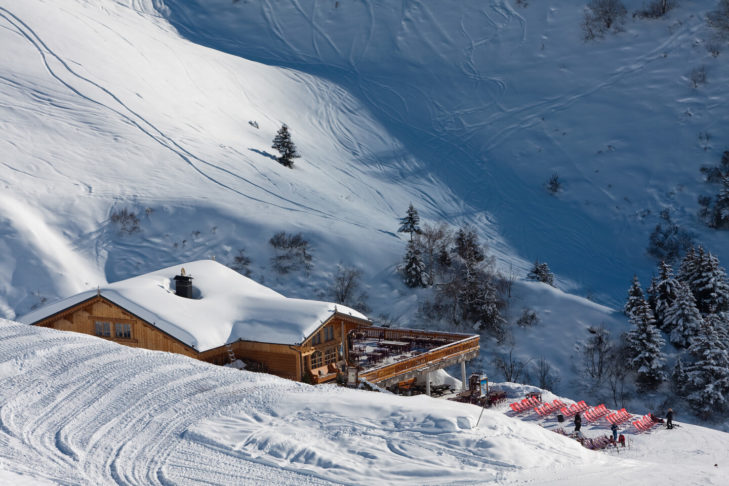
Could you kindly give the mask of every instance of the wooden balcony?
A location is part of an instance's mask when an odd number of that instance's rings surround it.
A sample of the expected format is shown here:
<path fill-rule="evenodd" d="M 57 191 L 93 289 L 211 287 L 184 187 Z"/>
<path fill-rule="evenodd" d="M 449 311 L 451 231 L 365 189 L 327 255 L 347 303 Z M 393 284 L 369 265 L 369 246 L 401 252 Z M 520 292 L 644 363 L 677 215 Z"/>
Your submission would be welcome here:
<path fill-rule="evenodd" d="M 422 352 L 416 351 L 393 357 L 388 362 L 371 367 L 367 366 L 359 372 L 359 377 L 375 384 L 385 384 L 419 375 L 472 359 L 477 356 L 479 349 L 479 335 L 474 335 L 405 329 L 373 328 L 361 328 L 353 331 L 353 338 L 363 340 L 370 339 L 382 343 L 412 343 L 415 347 L 419 346 L 426 347 Z"/>

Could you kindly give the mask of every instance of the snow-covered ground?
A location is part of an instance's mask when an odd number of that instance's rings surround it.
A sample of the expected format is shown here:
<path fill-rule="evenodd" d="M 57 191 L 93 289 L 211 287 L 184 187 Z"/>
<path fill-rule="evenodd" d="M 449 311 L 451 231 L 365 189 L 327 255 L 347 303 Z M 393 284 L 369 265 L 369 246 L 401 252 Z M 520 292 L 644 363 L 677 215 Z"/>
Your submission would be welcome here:
<path fill-rule="evenodd" d="M 661 429 L 639 435 L 628 432 L 630 448 L 619 454 L 589 451 L 575 441 L 548 430 L 552 423 L 509 417 L 503 407 L 485 410 L 478 424 L 480 407 L 425 397 L 406 397 L 326 386 L 315 387 L 260 374 L 214 366 L 177 355 L 133 349 L 88 336 L 33 327 L 2 320 L 0 347 L 0 479 L 13 484 L 248 484 L 498 484 L 617 484 L 726 484 L 721 470 L 729 466 L 729 434 L 684 424 L 672 431 Z M 607 433 L 604 427 L 584 430 L 587 436 Z M 519 392 L 518 386 L 509 388 L 513 395 Z"/>

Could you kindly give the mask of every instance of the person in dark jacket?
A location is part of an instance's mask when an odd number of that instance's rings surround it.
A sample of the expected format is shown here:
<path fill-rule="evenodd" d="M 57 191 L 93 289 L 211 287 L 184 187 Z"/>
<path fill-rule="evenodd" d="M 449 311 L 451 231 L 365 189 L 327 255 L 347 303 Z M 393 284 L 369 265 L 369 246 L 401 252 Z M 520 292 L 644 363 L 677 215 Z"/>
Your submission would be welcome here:
<path fill-rule="evenodd" d="M 613 440 L 616 441 L 618 440 L 618 425 L 616 424 L 612 424 L 611 429 L 613 436 Z"/>
<path fill-rule="evenodd" d="M 667 429 L 672 429 L 673 427 L 673 421 L 672 423 L 673 417 L 673 412 L 672 408 L 669 408 L 667 413 L 666 416 L 666 425 Z"/>
<path fill-rule="evenodd" d="M 574 421 L 574 432 L 579 432 L 581 427 L 581 422 L 582 422 L 580 413 L 579 412 L 575 414 Z"/>

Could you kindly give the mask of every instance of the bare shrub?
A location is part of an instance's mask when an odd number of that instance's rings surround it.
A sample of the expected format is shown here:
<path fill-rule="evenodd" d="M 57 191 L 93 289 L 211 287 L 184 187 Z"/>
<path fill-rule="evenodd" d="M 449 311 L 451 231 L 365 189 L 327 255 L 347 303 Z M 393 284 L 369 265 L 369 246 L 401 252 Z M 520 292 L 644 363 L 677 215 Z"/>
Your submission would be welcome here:
<path fill-rule="evenodd" d="M 646 18 L 656 19 L 664 16 L 672 9 L 676 7 L 677 2 L 674 0 L 651 0 L 642 10 L 636 11 L 636 16 Z"/>
<path fill-rule="evenodd" d="M 350 267 L 339 264 L 332 284 L 330 288 L 330 294 L 335 302 L 354 308 L 362 312 L 366 312 L 370 309 L 366 302 L 368 297 L 366 292 L 360 290 L 361 286 L 361 278 L 362 274 L 361 270 L 355 267 Z"/>
<path fill-rule="evenodd" d="M 705 66 L 701 66 L 693 69 L 690 74 L 689 77 L 692 87 L 695 89 L 705 84 L 707 80 L 707 76 Z"/>
<path fill-rule="evenodd" d="M 555 387 L 561 380 L 560 375 L 544 357 L 539 357 L 535 363 L 532 371 L 533 375 L 536 380 L 536 386 L 543 389 L 554 391 Z"/>
<path fill-rule="evenodd" d="M 120 232 L 124 233 L 131 234 L 141 231 L 139 224 L 140 221 L 136 214 L 126 208 L 124 208 L 111 212 L 110 219 L 111 222 L 118 225 Z"/>
<path fill-rule="evenodd" d="M 251 271 L 249 267 L 251 263 L 251 259 L 245 254 L 245 247 L 238 250 L 238 255 L 234 257 L 233 262 L 231 265 L 231 268 L 242 274 L 246 276 L 251 276 Z"/>
<path fill-rule="evenodd" d="M 500 371 L 502 372 L 505 381 L 510 382 L 518 383 L 529 362 L 530 361 L 524 362 L 514 357 L 513 354 L 514 349 L 512 346 L 508 353 L 495 358 L 493 361 L 494 366 Z"/>
<path fill-rule="evenodd" d="M 562 185 L 558 174 L 554 172 L 550 177 L 546 184 L 547 191 L 553 195 L 557 194 L 561 189 Z"/>
<path fill-rule="evenodd" d="M 531 327 L 537 324 L 539 321 L 538 317 L 535 311 L 529 308 L 523 308 L 521 316 L 517 319 L 516 324 L 522 327 Z"/>
<path fill-rule="evenodd" d="M 605 375 L 610 356 L 613 349 L 613 345 L 610 339 L 610 332 L 602 325 L 598 327 L 592 326 L 587 329 L 591 336 L 586 340 L 582 346 L 583 362 L 584 364 L 583 369 L 587 376 L 593 380 L 594 384 L 599 385 L 602 381 Z"/>
<path fill-rule="evenodd" d="M 309 250 L 309 242 L 303 237 L 301 233 L 293 234 L 288 234 L 282 231 L 273 235 L 268 243 L 274 248 L 276 254 L 272 259 L 273 268 L 280 274 L 285 274 L 298 269 L 302 268 L 308 272 L 311 268 L 311 264 L 312 256 Z"/>

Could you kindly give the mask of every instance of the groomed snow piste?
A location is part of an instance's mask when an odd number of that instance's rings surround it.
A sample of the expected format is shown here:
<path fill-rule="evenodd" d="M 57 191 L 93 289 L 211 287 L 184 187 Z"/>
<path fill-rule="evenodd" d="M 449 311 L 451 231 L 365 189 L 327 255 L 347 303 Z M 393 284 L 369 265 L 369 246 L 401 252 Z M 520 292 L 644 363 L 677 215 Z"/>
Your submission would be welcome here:
<path fill-rule="evenodd" d="M 129 348 L 89 336 L 0 321 L 0 479 L 35 484 L 248 484 L 265 485 L 318 484 L 457 484 L 503 483 L 616 485 L 725 484 L 723 470 L 729 466 L 728 434 L 684 424 L 672 431 L 661 429 L 642 435 L 629 435 L 632 448 L 619 455 L 589 451 L 574 441 L 539 427 L 538 422 L 508 417 L 502 408 L 485 410 L 478 426 L 479 407 L 424 397 L 405 397 L 326 386 L 316 387 L 259 374 L 213 366 L 177 355 Z"/>

